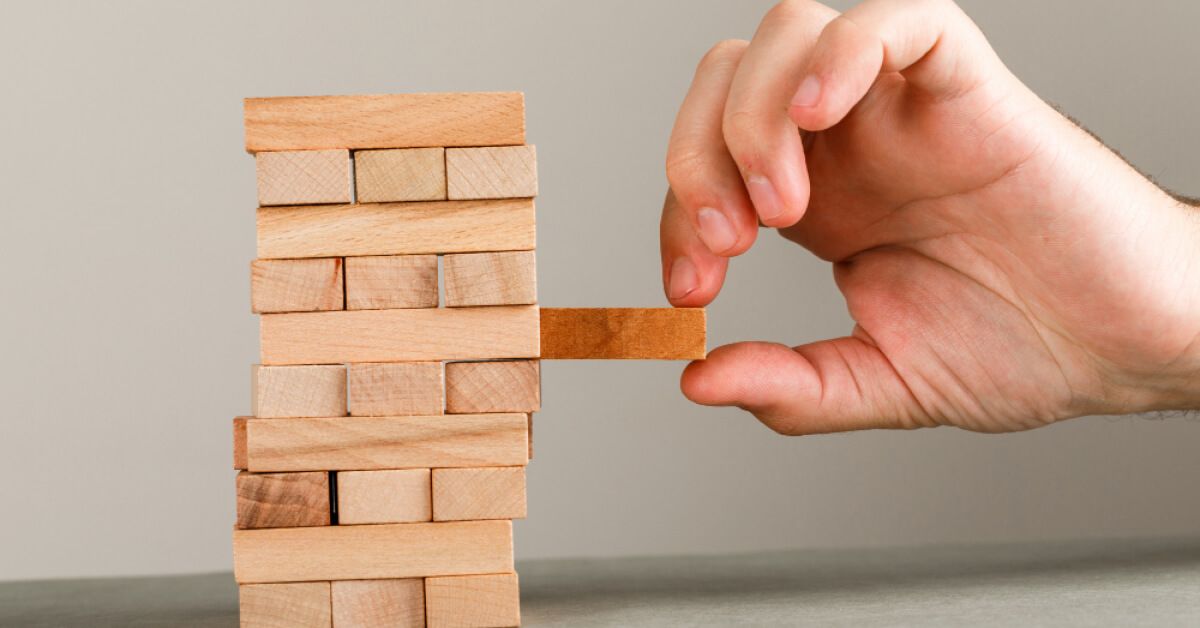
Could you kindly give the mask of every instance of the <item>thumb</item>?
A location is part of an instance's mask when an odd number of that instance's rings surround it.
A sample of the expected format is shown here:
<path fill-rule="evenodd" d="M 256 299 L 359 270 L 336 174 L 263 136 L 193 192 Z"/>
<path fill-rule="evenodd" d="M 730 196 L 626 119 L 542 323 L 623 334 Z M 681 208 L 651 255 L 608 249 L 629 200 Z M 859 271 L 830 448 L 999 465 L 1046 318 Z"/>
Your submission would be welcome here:
<path fill-rule="evenodd" d="M 845 337 L 791 348 L 777 343 L 745 342 L 723 346 L 711 351 L 706 360 L 693 362 L 684 371 L 680 385 L 684 395 L 696 403 L 713 406 L 737 406 L 752 413 L 772 430 L 785 435 L 813 434 L 878 428 L 907 429 L 934 425 L 887 359 L 877 347 L 858 337 Z"/>

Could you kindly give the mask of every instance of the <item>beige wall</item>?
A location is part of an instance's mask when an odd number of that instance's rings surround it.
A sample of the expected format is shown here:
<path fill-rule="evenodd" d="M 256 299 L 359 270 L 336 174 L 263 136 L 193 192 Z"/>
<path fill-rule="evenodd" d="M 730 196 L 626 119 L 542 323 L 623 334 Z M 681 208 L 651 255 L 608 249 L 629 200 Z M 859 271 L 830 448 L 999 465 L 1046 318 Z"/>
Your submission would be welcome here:
<path fill-rule="evenodd" d="M 233 500 L 228 419 L 249 409 L 249 365 L 256 359 L 256 324 L 248 305 L 248 263 L 253 255 L 253 163 L 241 150 L 241 96 L 443 90 L 525 90 L 530 141 L 538 145 L 543 196 L 539 199 L 541 296 L 545 305 L 660 305 L 656 218 L 665 184 L 661 165 L 670 122 L 698 57 L 718 38 L 750 36 L 766 2 L 429 2 L 305 3 L 12 3 L 0 23 L 0 116 L 2 337 L 0 463 L 0 579 L 227 569 Z M 1097 417 L 1012 436 L 984 436 L 946 430 L 783 439 L 737 411 L 696 408 L 679 397 L 676 363 L 547 363 L 530 480 L 530 519 L 518 525 L 518 557 L 743 551 L 772 548 L 1200 534 L 1200 420 Z M 966 3 L 1014 71 L 1166 184 L 1200 194 L 1199 4 L 1178 2 L 975 2 Z M 798 342 L 846 332 L 850 325 L 825 265 L 769 235 L 732 270 L 731 284 L 709 313 L 715 342 L 754 338 Z"/>

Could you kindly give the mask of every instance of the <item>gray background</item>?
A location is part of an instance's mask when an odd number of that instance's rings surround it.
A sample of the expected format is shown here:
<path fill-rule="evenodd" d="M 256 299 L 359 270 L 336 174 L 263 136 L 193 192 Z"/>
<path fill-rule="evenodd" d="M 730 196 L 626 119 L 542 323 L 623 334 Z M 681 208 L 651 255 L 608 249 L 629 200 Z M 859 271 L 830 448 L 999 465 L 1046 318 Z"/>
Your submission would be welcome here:
<path fill-rule="evenodd" d="M 657 258 L 657 215 L 665 183 L 661 166 L 671 121 L 699 56 L 719 38 L 750 36 L 767 2 L 429 2 L 398 3 L 10 3 L 0 23 L 0 170 L 3 174 L 0 246 L 6 307 L 1 310 L 0 579 L 205 571 L 229 568 L 233 502 L 229 418 L 249 410 L 249 366 L 257 357 L 257 327 L 248 305 L 248 263 L 254 254 L 254 163 L 242 151 L 242 96 L 460 90 L 522 90 L 527 94 L 529 141 L 540 149 L 539 278 L 543 305 L 663 305 Z M 1200 420 L 1091 417 L 1015 436 L 981 436 L 948 429 L 784 439 L 737 411 L 693 407 L 676 392 L 680 363 L 561 363 L 544 364 L 544 411 L 536 418 L 536 458 L 530 469 L 529 519 L 517 525 L 517 557 L 714 553 L 762 549 L 1181 535 L 1200 533 Z M 1198 3 L 986 1 L 964 3 L 1015 72 L 1169 187 L 1196 194 L 1200 169 Z M 826 265 L 769 233 L 734 266 L 728 288 L 710 310 L 712 345 L 743 338 L 796 343 L 845 333 L 851 327 Z"/>

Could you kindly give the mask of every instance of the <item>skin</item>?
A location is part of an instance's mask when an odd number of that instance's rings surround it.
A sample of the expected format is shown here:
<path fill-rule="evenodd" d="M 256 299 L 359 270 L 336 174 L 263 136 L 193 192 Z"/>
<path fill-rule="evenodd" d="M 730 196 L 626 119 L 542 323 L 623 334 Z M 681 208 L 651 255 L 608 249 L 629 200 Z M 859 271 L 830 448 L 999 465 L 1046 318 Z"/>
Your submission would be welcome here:
<path fill-rule="evenodd" d="M 1006 68 L 970 19 L 949 0 L 869 0 L 842 14 L 810 0 L 788 0 L 767 13 L 752 41 L 721 41 L 701 61 L 672 133 L 666 168 L 670 186 L 661 223 L 663 281 L 673 306 L 702 307 L 718 296 L 729 260 L 752 247 L 761 223 L 830 263 L 855 325 L 849 336 L 795 347 L 755 341 L 722 346 L 686 368 L 680 386 L 698 404 L 742 407 L 782 434 L 809 434 L 861 429 L 954 426 L 982 432 L 1018 431 L 1077 416 L 1200 407 L 1200 210 L 1167 194 L 1031 92 Z"/>

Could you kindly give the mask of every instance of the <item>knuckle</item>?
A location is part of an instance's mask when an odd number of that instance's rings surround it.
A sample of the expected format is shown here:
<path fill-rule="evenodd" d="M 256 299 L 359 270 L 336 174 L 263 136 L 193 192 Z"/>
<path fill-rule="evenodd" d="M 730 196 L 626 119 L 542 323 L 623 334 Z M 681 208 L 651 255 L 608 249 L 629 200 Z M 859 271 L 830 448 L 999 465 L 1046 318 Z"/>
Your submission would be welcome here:
<path fill-rule="evenodd" d="M 764 22 L 771 22 L 789 20 L 804 15 L 810 11 L 814 2 L 811 0 L 782 0 L 768 10 L 764 17 Z"/>
<path fill-rule="evenodd" d="M 745 168 L 753 159 L 753 147 L 757 145 L 756 138 L 764 137 L 768 122 L 765 115 L 760 111 L 744 108 L 736 108 L 726 112 L 722 124 L 722 132 L 731 155 L 737 163 Z"/>
<path fill-rule="evenodd" d="M 701 178 L 707 166 L 707 157 L 700 151 L 693 149 L 674 150 L 668 156 L 666 167 L 666 174 L 669 185 L 676 194 L 685 198 L 689 196 Z"/>
<path fill-rule="evenodd" d="M 838 12 L 815 0 L 783 0 L 769 10 L 762 21 L 763 25 L 774 25 L 778 23 L 813 22 L 817 24 L 823 24 L 833 18 Z"/>
<path fill-rule="evenodd" d="M 727 39 L 718 42 L 709 49 L 700 60 L 697 69 L 698 73 L 715 68 L 739 59 L 748 45 L 748 41 L 736 39 Z"/>

